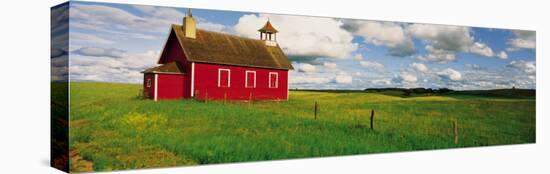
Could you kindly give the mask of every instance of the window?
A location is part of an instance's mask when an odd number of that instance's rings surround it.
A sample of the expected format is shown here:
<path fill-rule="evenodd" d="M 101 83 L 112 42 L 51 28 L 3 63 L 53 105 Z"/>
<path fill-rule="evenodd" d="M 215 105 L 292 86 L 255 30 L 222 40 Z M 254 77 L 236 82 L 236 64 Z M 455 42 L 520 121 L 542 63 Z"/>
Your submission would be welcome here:
<path fill-rule="evenodd" d="M 269 88 L 278 88 L 278 73 L 276 72 L 270 72 L 269 75 Z"/>
<path fill-rule="evenodd" d="M 256 86 L 256 72 L 254 71 L 245 71 L 245 88 L 255 88 Z"/>
<path fill-rule="evenodd" d="M 230 87 L 230 70 L 228 69 L 220 69 L 222 68 L 218 69 L 218 87 Z"/>
<path fill-rule="evenodd" d="M 151 80 L 149 77 L 146 82 L 146 87 L 149 87 L 147 88 L 151 87 Z"/>

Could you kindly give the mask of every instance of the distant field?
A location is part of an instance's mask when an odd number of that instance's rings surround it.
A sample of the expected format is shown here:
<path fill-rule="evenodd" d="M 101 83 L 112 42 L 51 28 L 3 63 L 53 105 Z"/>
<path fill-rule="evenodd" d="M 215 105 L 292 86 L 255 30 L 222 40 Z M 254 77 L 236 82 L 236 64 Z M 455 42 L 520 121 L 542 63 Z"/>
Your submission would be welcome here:
<path fill-rule="evenodd" d="M 290 101 L 275 102 L 267 101 L 226 103 L 210 101 L 206 103 L 192 100 L 164 101 L 157 102 L 142 99 L 138 96 L 142 85 L 137 85 L 81 82 L 83 83 L 71 83 L 70 122 L 71 171 L 97 171 L 157 167 L 282 159 L 376 153 L 434 149 L 529 143 L 535 143 L 535 98 L 494 98 L 478 95 L 458 94 L 439 96 L 403 97 L 378 93 L 340 92 L 290 91 Z M 458 144 L 454 143 L 453 119 L 458 122 Z M 375 112 L 374 130 L 369 130 L 369 118 L 372 108 Z M 316 100 L 319 104 L 319 115 L 315 121 L 313 107 Z"/>

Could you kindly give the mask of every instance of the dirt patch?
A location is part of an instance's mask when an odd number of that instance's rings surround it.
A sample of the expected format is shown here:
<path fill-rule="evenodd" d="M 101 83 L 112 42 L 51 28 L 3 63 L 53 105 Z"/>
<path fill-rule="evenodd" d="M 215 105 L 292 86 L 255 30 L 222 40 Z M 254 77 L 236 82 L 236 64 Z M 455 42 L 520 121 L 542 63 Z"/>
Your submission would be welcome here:
<path fill-rule="evenodd" d="M 82 158 L 77 150 L 71 150 L 69 154 L 70 156 L 70 164 L 71 172 L 89 172 L 93 171 L 93 163 L 90 161 L 86 160 Z"/>

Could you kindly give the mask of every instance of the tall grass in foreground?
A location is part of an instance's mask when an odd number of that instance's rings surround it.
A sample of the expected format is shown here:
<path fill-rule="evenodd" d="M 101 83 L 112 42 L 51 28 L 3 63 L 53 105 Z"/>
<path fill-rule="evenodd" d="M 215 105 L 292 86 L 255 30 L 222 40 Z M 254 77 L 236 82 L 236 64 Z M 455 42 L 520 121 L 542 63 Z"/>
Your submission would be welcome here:
<path fill-rule="evenodd" d="M 289 101 L 278 102 L 270 101 L 256 101 L 251 105 L 247 103 L 199 102 L 193 100 L 159 101 L 144 100 L 137 97 L 141 86 L 135 85 L 100 83 L 71 83 L 70 124 L 70 147 L 86 160 L 93 162 L 93 170 L 108 170 L 220 163 L 343 155 L 464 147 L 527 143 L 535 143 L 535 99 L 510 99 L 464 96 L 453 97 L 447 96 L 436 96 L 404 98 L 373 93 L 336 93 L 291 91 Z M 453 120 L 457 120 L 459 127 L 459 144 L 454 144 Z M 375 110 L 375 130 L 368 129 L 370 111 Z M 320 108 L 318 118 L 314 120 L 313 105 L 316 100 Z M 71 164 L 73 172 L 83 170 Z"/>

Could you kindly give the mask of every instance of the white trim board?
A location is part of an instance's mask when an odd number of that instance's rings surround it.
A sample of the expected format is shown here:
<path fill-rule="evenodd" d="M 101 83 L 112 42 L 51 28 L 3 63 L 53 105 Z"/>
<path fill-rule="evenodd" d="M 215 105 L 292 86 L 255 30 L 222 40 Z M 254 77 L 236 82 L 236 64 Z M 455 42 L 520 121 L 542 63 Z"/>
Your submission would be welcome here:
<path fill-rule="evenodd" d="M 155 80 L 154 89 L 154 101 L 157 101 L 158 99 L 158 74 L 155 74 L 154 76 Z"/>
<path fill-rule="evenodd" d="M 269 72 L 269 77 L 268 81 L 269 79 L 268 84 L 269 88 L 278 88 L 278 83 L 279 79 L 278 76 L 279 78 L 278 74 L 279 76 L 278 72 Z M 272 86 L 271 83 L 271 78 L 272 76 L 270 75 L 275 74 L 275 86 Z"/>
<path fill-rule="evenodd" d="M 193 61 L 191 64 L 191 82 L 190 86 L 191 84 L 190 90 L 191 88 L 190 96 L 193 97 L 194 95 L 194 84 L 195 68 L 195 64 Z"/>
<path fill-rule="evenodd" d="M 230 87 L 230 77 L 231 77 L 230 73 L 231 73 L 230 69 L 222 68 L 218 68 L 218 82 L 217 80 L 218 87 L 221 87 L 221 83 L 220 78 L 221 71 L 226 71 L 228 72 L 228 76 L 227 85 L 226 87 Z"/>
<path fill-rule="evenodd" d="M 246 70 L 245 73 L 245 88 L 256 88 L 256 71 Z M 253 86 L 248 86 L 248 73 L 253 73 L 254 75 L 254 82 Z"/>

